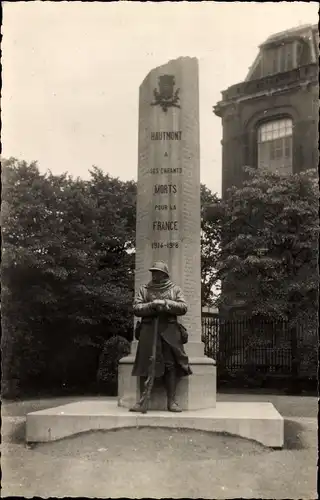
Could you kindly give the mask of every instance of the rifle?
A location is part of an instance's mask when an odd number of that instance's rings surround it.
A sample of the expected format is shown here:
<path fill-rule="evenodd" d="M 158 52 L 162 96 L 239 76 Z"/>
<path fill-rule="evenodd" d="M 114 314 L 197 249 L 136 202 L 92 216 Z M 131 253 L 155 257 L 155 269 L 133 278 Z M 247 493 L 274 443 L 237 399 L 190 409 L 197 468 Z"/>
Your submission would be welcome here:
<path fill-rule="evenodd" d="M 142 413 L 146 413 L 148 408 L 148 403 L 149 403 L 154 382 L 155 376 L 156 352 L 157 344 L 158 328 L 159 318 L 157 315 L 154 320 L 154 325 L 152 345 L 152 350 L 151 355 L 149 359 L 150 360 L 149 369 L 149 373 L 147 378 L 144 384 L 144 390 L 140 402 L 142 410 Z"/>

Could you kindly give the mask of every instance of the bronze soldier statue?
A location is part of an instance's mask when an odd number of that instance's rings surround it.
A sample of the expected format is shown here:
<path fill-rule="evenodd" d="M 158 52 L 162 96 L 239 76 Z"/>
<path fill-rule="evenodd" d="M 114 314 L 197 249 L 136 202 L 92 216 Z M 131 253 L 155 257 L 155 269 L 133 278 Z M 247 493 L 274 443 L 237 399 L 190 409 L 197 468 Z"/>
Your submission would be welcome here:
<path fill-rule="evenodd" d="M 189 365 L 189 361 L 184 349 L 183 344 L 187 342 L 187 333 L 183 325 L 177 321 L 177 317 L 187 314 L 187 305 L 180 287 L 174 284 L 170 279 L 167 265 L 161 261 L 157 261 L 150 269 L 153 278 L 149 283 L 141 287 L 134 302 L 134 314 L 142 319 L 137 325 L 135 337 L 139 340 L 132 375 L 146 379 L 149 375 L 150 361 L 153 339 L 153 328 L 155 317 L 157 317 L 156 353 L 153 374 L 155 378 L 163 378 L 167 396 L 167 409 L 172 412 L 182 412 L 175 400 L 177 381 L 179 377 L 190 375 L 192 372 Z M 142 412 L 142 403 L 140 399 L 130 411 Z"/>

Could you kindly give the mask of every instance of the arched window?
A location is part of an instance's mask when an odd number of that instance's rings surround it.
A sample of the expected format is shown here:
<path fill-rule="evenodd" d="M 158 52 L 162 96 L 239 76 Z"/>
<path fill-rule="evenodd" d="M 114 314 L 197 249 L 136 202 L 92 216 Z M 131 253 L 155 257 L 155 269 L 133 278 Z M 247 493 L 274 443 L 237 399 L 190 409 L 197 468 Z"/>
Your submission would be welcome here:
<path fill-rule="evenodd" d="M 275 172 L 277 171 L 282 174 L 288 174 L 292 173 L 292 136 L 293 124 L 291 119 L 287 118 L 283 119 L 279 119 L 262 124 L 258 129 L 258 168 L 266 168 Z"/>

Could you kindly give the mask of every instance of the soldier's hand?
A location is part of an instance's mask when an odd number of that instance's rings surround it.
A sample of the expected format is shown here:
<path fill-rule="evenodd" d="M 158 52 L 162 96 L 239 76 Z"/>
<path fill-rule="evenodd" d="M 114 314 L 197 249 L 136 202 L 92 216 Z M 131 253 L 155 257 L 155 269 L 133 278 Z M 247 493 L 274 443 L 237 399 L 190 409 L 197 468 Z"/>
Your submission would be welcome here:
<path fill-rule="evenodd" d="M 162 311 L 164 309 L 165 305 L 165 301 L 160 299 L 155 299 L 152 304 L 153 304 L 153 307 L 158 311 Z"/>
<path fill-rule="evenodd" d="M 165 301 L 160 299 L 155 299 L 153 302 L 154 305 L 157 306 L 163 306 L 165 305 Z"/>

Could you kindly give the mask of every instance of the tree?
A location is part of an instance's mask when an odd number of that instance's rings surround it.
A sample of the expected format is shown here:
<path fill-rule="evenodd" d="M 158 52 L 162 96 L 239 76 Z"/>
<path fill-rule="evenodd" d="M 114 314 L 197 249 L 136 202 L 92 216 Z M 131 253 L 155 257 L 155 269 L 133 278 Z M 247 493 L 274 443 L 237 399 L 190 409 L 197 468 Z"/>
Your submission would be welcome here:
<path fill-rule="evenodd" d="M 87 185 L 87 195 L 93 206 L 93 212 L 90 226 L 91 250 L 89 273 L 87 272 L 83 286 L 85 286 L 86 292 L 93 299 L 87 303 L 90 310 L 94 310 L 96 317 L 99 321 L 101 334 L 112 326 L 112 335 L 121 335 L 132 341 L 132 303 L 134 288 L 135 217 L 136 185 L 133 181 L 123 182 L 104 173 L 95 166 L 91 172 L 91 178 Z M 99 289 L 99 298 L 96 294 Z"/>
<path fill-rule="evenodd" d="M 62 254 L 63 242 L 59 237 L 61 232 L 60 215 L 57 211 L 57 200 L 62 187 L 68 182 L 62 175 L 53 186 L 47 176 L 40 175 L 36 163 L 29 164 L 11 159 L 2 163 L 3 182 L 2 203 L 2 229 L 3 243 L 2 282 L 3 286 L 2 295 L 4 330 L 2 342 L 4 365 L 4 371 L 8 373 L 8 378 L 19 379 L 23 376 L 25 381 L 40 373 L 45 365 L 45 352 L 49 346 L 42 332 L 49 330 L 50 322 L 56 314 L 62 314 L 63 308 L 59 308 L 59 299 L 63 293 L 61 289 L 73 272 L 72 260 L 74 256 L 70 252 L 68 266 L 63 266 L 55 258 L 54 253 Z"/>
<path fill-rule="evenodd" d="M 222 307 L 229 309 L 235 306 L 245 306 L 245 315 L 250 316 L 258 316 L 287 319 L 293 322 L 309 316 L 311 311 L 315 312 L 317 305 L 318 275 L 317 271 L 318 211 L 318 193 L 316 172 L 309 171 L 289 176 L 282 176 L 275 173 L 247 168 L 249 178 L 240 189 L 234 188 L 230 190 L 229 195 L 223 203 L 223 245 L 218 274 L 223 282 L 222 294 L 219 302 Z"/>
<path fill-rule="evenodd" d="M 97 373 L 97 379 L 100 386 L 102 387 L 108 388 L 112 395 L 117 395 L 118 383 L 118 366 L 121 358 L 130 354 L 130 344 L 126 339 L 120 336 L 113 336 L 106 341 L 103 347 L 99 361 L 99 365 Z"/>
<path fill-rule="evenodd" d="M 110 178 L 95 169 L 89 182 L 63 175 L 40 174 L 36 163 L 29 164 L 12 159 L 3 162 L 2 231 L 3 238 L 2 289 L 5 335 L 2 340 L 5 363 L 4 372 L 6 378 L 20 380 L 27 384 L 36 377 L 42 381 L 44 372 L 51 379 L 61 382 L 71 376 L 71 361 L 75 349 L 93 349 L 103 345 L 105 339 L 120 332 L 125 336 L 132 336 L 132 316 L 130 312 L 133 290 L 132 256 L 126 251 L 130 247 L 135 227 L 134 206 L 129 203 L 134 203 L 135 185 Z M 87 373 L 83 365 L 78 370 L 78 374 Z"/>
<path fill-rule="evenodd" d="M 220 258 L 221 228 L 222 230 L 221 219 L 216 218 L 213 220 L 207 217 L 207 208 L 213 205 L 217 208 L 221 206 L 221 201 L 216 194 L 214 194 L 203 184 L 201 184 L 201 298 L 202 306 L 213 305 L 217 297 L 217 293 L 219 289 L 218 270 L 218 263 Z M 216 292 L 212 291 L 215 287 Z"/>
<path fill-rule="evenodd" d="M 317 322 L 318 300 L 318 236 L 319 230 L 318 207 L 318 174 L 312 170 L 289 176 L 283 176 L 272 172 L 246 168 L 248 179 L 241 188 L 232 188 L 223 203 L 212 207 L 210 219 L 222 224 L 222 249 L 220 258 L 218 276 L 222 282 L 222 292 L 218 302 L 221 311 L 227 320 L 245 318 L 248 330 L 244 331 L 246 349 L 266 341 L 266 331 L 259 327 L 261 320 L 281 321 L 287 322 L 291 335 L 291 344 L 294 372 L 298 375 L 302 366 L 307 367 L 308 373 L 317 371 Z M 237 348 L 233 341 L 229 344 L 230 328 L 227 321 L 225 330 L 221 328 L 220 343 L 220 371 L 224 362 Z"/>

